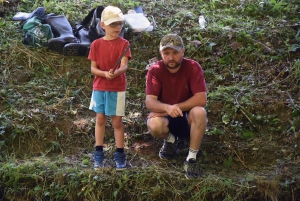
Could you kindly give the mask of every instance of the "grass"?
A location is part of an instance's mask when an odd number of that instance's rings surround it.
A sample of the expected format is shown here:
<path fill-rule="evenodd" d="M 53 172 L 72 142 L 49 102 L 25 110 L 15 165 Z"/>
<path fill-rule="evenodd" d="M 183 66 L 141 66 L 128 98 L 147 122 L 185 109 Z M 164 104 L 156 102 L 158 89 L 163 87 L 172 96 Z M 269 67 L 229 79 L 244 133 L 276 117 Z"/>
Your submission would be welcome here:
<path fill-rule="evenodd" d="M 124 123 L 126 133 L 125 140 L 125 147 L 128 160 L 128 169 L 124 172 L 115 172 L 112 159 L 115 144 L 110 123 L 106 127 L 105 146 L 107 157 L 105 169 L 99 172 L 93 171 L 94 113 L 88 110 L 93 78 L 89 70 L 90 62 L 86 57 L 68 57 L 45 48 L 31 48 L 22 44 L 22 35 L 19 22 L 11 21 L 12 16 L 19 11 L 29 12 L 39 6 L 44 6 L 47 12 L 66 15 L 72 25 L 82 20 L 90 9 L 100 5 L 100 1 L 20 1 L 1 1 L 0 10 L 0 73 L 0 200 L 179 200 L 225 200 L 229 201 L 250 200 L 300 200 L 299 180 L 300 176 L 299 163 L 300 111 L 299 88 L 300 78 L 299 49 L 299 3 L 295 1 L 266 1 L 262 4 L 258 1 L 218 1 L 186 0 L 181 2 L 161 1 L 109 1 L 114 5 L 119 6 L 124 12 L 136 5 L 141 5 L 151 22 L 153 16 L 157 24 L 157 29 L 152 32 L 141 34 L 141 39 L 137 40 L 131 47 L 133 57 L 127 75 L 127 105 Z M 185 42 L 186 49 L 185 56 L 199 62 L 204 69 L 208 92 L 208 103 L 207 107 L 209 123 L 198 159 L 203 174 L 200 180 L 186 180 L 182 167 L 186 152 L 171 161 L 161 161 L 157 155 L 162 142 L 148 135 L 145 120 L 148 112 L 144 104 L 146 67 L 148 60 L 154 57 L 160 58 L 158 51 L 158 44 L 163 35 L 170 32 L 180 34 Z M 204 15 L 208 23 L 206 30 L 200 30 L 197 19 L 200 14 Z M 132 33 L 127 39 L 133 41 Z"/>

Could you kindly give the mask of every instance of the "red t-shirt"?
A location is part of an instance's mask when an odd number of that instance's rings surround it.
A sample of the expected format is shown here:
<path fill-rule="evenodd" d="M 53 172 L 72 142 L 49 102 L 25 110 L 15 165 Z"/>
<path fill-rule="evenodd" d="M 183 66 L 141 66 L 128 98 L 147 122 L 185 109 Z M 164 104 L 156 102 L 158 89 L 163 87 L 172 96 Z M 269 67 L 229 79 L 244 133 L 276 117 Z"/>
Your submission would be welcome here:
<path fill-rule="evenodd" d="M 99 69 L 103 71 L 108 71 L 114 67 L 117 61 L 122 54 L 125 49 L 129 46 L 129 42 L 121 37 L 119 37 L 113 40 L 105 40 L 102 38 L 96 40 L 92 42 L 88 58 L 89 59 L 96 62 Z M 93 90 L 109 91 L 113 91 L 117 92 L 126 90 L 126 74 L 124 73 L 111 80 L 107 80 L 105 77 L 95 76 L 94 79 L 93 86 Z M 131 53 L 130 48 L 125 55 L 123 55 L 131 59 Z"/>
<path fill-rule="evenodd" d="M 146 95 L 153 95 L 158 97 L 158 100 L 164 103 L 173 105 L 174 104 L 180 103 L 185 101 L 192 97 L 195 94 L 199 92 L 206 92 L 206 84 L 203 70 L 199 63 L 195 61 L 189 59 L 183 58 L 180 68 L 176 73 L 171 73 L 164 65 L 162 61 L 160 61 L 153 65 L 149 70 L 146 77 Z"/>

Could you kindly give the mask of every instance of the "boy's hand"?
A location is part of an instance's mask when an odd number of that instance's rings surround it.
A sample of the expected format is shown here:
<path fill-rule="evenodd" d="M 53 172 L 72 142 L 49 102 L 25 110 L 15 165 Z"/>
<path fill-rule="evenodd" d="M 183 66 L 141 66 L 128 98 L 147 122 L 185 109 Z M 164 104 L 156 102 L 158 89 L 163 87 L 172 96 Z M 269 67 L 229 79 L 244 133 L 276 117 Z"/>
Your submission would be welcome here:
<path fill-rule="evenodd" d="M 105 73 L 105 75 L 106 79 L 110 80 L 114 79 L 117 75 L 117 74 L 113 72 L 113 69 L 111 69 Z"/>

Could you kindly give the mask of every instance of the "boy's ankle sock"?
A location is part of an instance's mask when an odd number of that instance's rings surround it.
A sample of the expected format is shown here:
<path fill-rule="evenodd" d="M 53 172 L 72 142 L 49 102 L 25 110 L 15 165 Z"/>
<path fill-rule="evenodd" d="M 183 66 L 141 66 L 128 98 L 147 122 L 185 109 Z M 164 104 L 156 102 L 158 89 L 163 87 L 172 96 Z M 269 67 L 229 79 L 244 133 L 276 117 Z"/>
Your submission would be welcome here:
<path fill-rule="evenodd" d="M 95 149 L 97 151 L 103 151 L 103 146 L 96 146 Z"/>
<path fill-rule="evenodd" d="M 116 148 L 116 152 L 124 153 L 124 148 Z"/>

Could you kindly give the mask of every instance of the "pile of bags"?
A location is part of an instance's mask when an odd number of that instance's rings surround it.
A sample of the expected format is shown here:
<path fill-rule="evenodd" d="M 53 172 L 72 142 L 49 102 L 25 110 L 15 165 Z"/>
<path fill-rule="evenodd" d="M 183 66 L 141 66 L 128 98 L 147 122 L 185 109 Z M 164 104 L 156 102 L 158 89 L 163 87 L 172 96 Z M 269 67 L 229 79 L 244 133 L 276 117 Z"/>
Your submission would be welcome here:
<path fill-rule="evenodd" d="M 47 47 L 52 50 L 63 54 L 69 56 L 87 56 L 89 53 L 90 44 L 95 40 L 104 36 L 105 32 L 99 24 L 101 18 L 101 14 L 104 9 L 104 6 L 98 6 L 90 11 L 80 24 L 76 24 L 73 28 L 67 19 L 64 15 L 46 14 L 44 8 L 40 7 L 36 9 L 31 13 L 19 12 L 11 19 L 17 21 L 22 21 L 21 25 L 23 32 L 23 43 L 30 46 L 37 47 Z M 124 27 L 119 36 L 124 37 Z"/>

